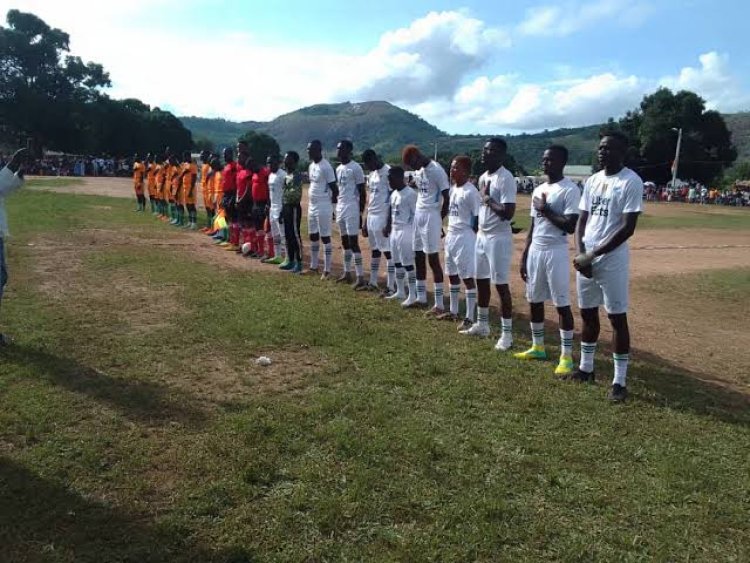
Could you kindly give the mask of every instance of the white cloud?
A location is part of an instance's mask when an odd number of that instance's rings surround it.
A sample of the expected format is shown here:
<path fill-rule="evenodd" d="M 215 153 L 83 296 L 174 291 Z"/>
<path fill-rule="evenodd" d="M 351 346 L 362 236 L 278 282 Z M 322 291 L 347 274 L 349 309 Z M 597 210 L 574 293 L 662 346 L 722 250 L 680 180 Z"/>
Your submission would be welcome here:
<path fill-rule="evenodd" d="M 377 46 L 364 57 L 361 68 L 366 69 L 368 78 L 366 82 L 353 90 L 354 95 L 364 99 L 388 99 L 402 102 L 417 103 L 432 97 L 452 97 L 467 75 L 481 67 L 487 60 L 493 49 L 504 49 L 510 46 L 510 37 L 504 30 L 486 26 L 484 22 L 459 11 L 439 12 L 430 12 L 407 27 L 388 32 L 382 35 Z"/>
<path fill-rule="evenodd" d="M 518 25 L 517 30 L 521 35 L 534 36 L 567 36 L 607 20 L 623 26 L 634 26 L 639 24 L 652 12 L 649 4 L 640 0 L 595 0 L 587 3 L 575 2 L 569 2 L 563 5 L 558 4 L 537 6 L 527 10 L 526 19 Z"/>
<path fill-rule="evenodd" d="M 696 92 L 704 98 L 709 109 L 720 109 L 726 112 L 746 110 L 750 107 L 750 95 L 743 93 L 739 81 L 731 72 L 728 55 L 712 51 L 699 56 L 700 67 L 683 67 L 677 76 L 666 76 L 660 80 L 659 84 L 674 90 L 688 90 Z"/>

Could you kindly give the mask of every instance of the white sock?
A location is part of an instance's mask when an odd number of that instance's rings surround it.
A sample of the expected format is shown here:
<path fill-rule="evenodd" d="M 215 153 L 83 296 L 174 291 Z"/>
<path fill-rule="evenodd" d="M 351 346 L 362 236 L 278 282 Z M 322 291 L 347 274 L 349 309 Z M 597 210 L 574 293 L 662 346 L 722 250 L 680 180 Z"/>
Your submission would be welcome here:
<path fill-rule="evenodd" d="M 364 275 L 364 272 L 362 256 L 361 252 L 353 252 L 355 271 L 357 277 L 361 279 Z"/>
<path fill-rule="evenodd" d="M 369 280 L 370 285 L 376 286 L 378 284 L 378 280 L 380 261 L 380 256 L 371 257 L 370 269 L 370 282 Z"/>
<path fill-rule="evenodd" d="M 351 269 L 352 253 L 352 251 L 348 249 L 344 249 L 344 258 L 343 269 L 344 273 L 348 273 Z"/>
<path fill-rule="evenodd" d="M 416 285 L 418 301 L 426 303 L 427 299 L 426 292 L 426 284 L 425 280 L 417 280 Z"/>
<path fill-rule="evenodd" d="M 508 339 L 512 340 L 512 318 L 507 318 L 501 317 L 501 338 Z"/>
<path fill-rule="evenodd" d="M 579 369 L 584 372 L 589 373 L 594 372 L 594 358 L 597 342 L 589 343 L 581 342 L 581 355 Z"/>
<path fill-rule="evenodd" d="M 629 358 L 629 354 L 619 354 L 613 353 L 614 373 L 613 384 L 618 384 L 624 387 L 626 386 L 626 381 Z"/>
<path fill-rule="evenodd" d="M 573 351 L 573 340 L 574 330 L 564 330 L 560 329 L 561 355 L 563 356 L 572 357 Z"/>
<path fill-rule="evenodd" d="M 387 259 L 387 284 L 388 288 L 394 287 L 395 281 L 395 268 L 393 259 Z"/>
<path fill-rule="evenodd" d="M 324 243 L 324 271 L 330 273 L 332 264 L 332 243 Z"/>
<path fill-rule="evenodd" d="M 477 321 L 480 326 L 489 326 L 489 307 L 477 307 Z"/>
<path fill-rule="evenodd" d="M 319 255 L 320 245 L 317 241 L 311 243 L 311 257 L 310 268 L 314 270 L 318 268 L 319 264 Z"/>
<path fill-rule="evenodd" d="M 409 298 L 412 300 L 418 300 L 418 283 L 416 277 L 416 271 L 413 269 L 408 271 L 407 272 L 409 291 Z"/>
<path fill-rule="evenodd" d="M 397 293 L 400 295 L 406 295 L 405 288 L 405 281 L 406 273 L 403 268 L 396 268 L 396 283 Z"/>
<path fill-rule="evenodd" d="M 444 287 L 442 282 L 440 283 L 434 283 L 434 297 L 435 307 L 441 309 L 445 310 L 444 301 Z"/>
<path fill-rule="evenodd" d="M 532 336 L 532 342 L 533 346 L 544 347 L 544 322 L 539 323 L 531 322 L 530 324 Z"/>
<path fill-rule="evenodd" d="M 475 317 L 475 312 L 477 301 L 477 289 L 476 288 L 472 289 L 466 289 L 466 318 L 473 321 Z"/>
<path fill-rule="evenodd" d="M 454 315 L 458 315 L 459 311 L 459 295 L 461 286 L 459 285 L 450 284 L 449 305 L 450 309 L 450 313 Z"/>

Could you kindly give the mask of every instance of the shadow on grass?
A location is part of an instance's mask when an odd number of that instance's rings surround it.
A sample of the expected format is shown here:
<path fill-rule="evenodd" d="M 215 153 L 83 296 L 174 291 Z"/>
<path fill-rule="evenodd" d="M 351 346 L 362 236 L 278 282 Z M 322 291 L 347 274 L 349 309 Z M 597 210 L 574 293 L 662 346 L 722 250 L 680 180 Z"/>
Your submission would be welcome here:
<path fill-rule="evenodd" d="M 207 419 L 207 413 L 196 403 L 195 399 L 179 391 L 155 383 L 117 378 L 68 358 L 55 355 L 36 348 L 14 345 L 3 350 L 2 357 L 7 363 L 14 363 L 20 366 L 33 366 L 41 377 L 54 384 L 65 388 L 70 391 L 88 396 L 119 411 L 126 417 L 144 422 L 157 424 L 176 422 L 192 427 L 202 424 Z"/>
<path fill-rule="evenodd" d="M 628 386 L 633 398 L 657 406 L 711 417 L 728 423 L 750 426 L 750 395 L 734 389 L 729 385 L 698 372 L 688 370 L 676 365 L 668 359 L 634 347 L 630 355 L 637 363 L 629 367 L 629 380 L 637 379 L 637 386 Z M 612 351 L 611 343 L 603 339 L 599 341 L 596 364 L 597 380 L 602 384 L 610 385 L 613 367 L 610 360 Z M 528 318 L 515 317 L 516 329 L 523 331 L 526 338 L 530 340 Z M 545 320 L 546 333 L 553 336 L 550 343 L 557 343 L 554 335 L 558 334 L 559 326 L 555 321 Z M 575 354 L 579 353 L 577 340 Z M 602 323 L 607 322 L 606 318 L 602 318 Z M 603 357 L 609 358 L 604 362 Z"/>
<path fill-rule="evenodd" d="M 2 551 L 1 560 L 9 562 L 34 561 L 70 561 L 83 562 L 124 561 L 153 562 L 159 561 L 234 562 L 238 563 L 253 561 L 255 557 L 243 549 L 213 550 L 190 541 L 190 531 L 167 525 L 155 525 L 149 522 L 147 515 L 131 514 L 112 507 L 103 502 L 87 499 L 67 488 L 64 484 L 43 478 L 22 465 L 0 456 L 0 544 Z"/>

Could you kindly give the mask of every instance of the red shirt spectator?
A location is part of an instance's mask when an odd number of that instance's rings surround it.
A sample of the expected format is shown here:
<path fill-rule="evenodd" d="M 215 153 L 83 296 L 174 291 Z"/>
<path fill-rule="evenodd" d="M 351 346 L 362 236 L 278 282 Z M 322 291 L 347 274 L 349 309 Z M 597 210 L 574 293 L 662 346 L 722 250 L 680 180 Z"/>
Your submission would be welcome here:
<path fill-rule="evenodd" d="M 237 187 L 236 181 L 237 169 L 237 162 L 228 162 L 224 168 L 222 174 L 222 190 L 224 193 L 236 191 Z"/>
<path fill-rule="evenodd" d="M 267 167 L 262 167 L 259 171 L 253 174 L 252 181 L 252 197 L 255 202 L 267 202 L 269 199 L 269 186 L 268 182 L 270 171 Z"/>

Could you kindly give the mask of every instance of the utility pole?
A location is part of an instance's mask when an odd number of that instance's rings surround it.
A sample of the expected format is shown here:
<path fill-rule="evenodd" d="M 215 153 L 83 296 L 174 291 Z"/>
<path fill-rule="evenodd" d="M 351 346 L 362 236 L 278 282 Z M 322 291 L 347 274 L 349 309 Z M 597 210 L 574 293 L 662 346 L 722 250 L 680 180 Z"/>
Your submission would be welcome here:
<path fill-rule="evenodd" d="M 682 134 L 682 128 L 677 129 L 673 128 L 674 131 L 678 131 L 678 138 L 676 148 L 675 156 L 672 168 L 672 187 L 674 190 L 675 186 L 677 175 L 679 162 L 679 158 L 681 146 Z"/>

